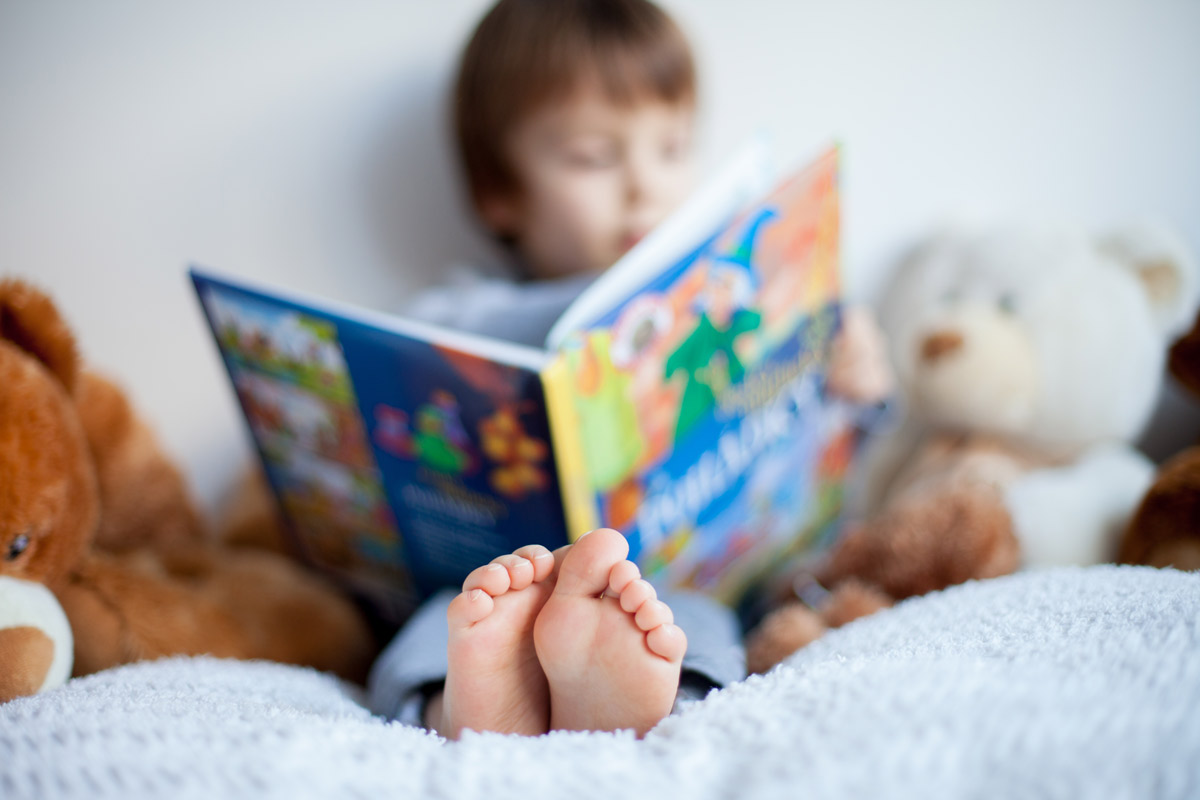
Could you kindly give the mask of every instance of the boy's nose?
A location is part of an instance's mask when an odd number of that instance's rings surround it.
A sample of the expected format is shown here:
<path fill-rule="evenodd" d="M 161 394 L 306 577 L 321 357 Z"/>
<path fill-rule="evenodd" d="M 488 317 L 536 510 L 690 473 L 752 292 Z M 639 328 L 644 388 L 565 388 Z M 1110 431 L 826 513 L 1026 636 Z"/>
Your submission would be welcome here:
<path fill-rule="evenodd" d="M 646 183 L 644 175 L 644 168 L 632 159 L 626 164 L 625 177 L 626 200 L 629 205 L 635 205 L 643 200 L 646 193 Z"/>
<path fill-rule="evenodd" d="M 649 203 L 653 199 L 654 187 L 654 167 L 646 158 L 630 157 L 626 163 L 625 178 L 627 203 L 632 206 Z"/>

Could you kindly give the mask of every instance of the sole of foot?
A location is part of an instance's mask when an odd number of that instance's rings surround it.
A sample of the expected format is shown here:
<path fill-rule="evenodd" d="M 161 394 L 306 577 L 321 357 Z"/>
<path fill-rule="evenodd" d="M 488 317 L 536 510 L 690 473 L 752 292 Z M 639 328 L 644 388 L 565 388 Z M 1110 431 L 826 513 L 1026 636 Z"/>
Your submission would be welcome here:
<path fill-rule="evenodd" d="M 463 591 L 452 600 L 447 610 L 448 640 L 448 672 L 437 718 L 426 721 L 445 737 L 456 740 L 464 729 L 531 735 L 545 733 L 549 728 L 549 689 L 532 641 L 535 621 L 552 593 L 555 557 L 541 545 L 529 545 L 471 572 L 463 583 Z"/>
<path fill-rule="evenodd" d="M 601 528 L 582 537 L 563 554 L 553 591 L 538 616 L 534 630 L 536 651 L 549 685 L 552 730 L 602 730 L 633 729 L 640 738 L 671 711 L 678 688 L 681 661 L 686 650 L 686 637 L 674 622 L 670 608 L 656 597 L 655 589 L 641 577 L 636 565 L 626 559 L 629 544 L 619 532 Z"/>

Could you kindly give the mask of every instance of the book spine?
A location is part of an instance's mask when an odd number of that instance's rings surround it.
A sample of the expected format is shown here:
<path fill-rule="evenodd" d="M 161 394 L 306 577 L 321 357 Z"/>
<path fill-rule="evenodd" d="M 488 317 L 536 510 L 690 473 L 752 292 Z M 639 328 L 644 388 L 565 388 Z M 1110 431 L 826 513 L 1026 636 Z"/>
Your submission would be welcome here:
<path fill-rule="evenodd" d="M 572 396 L 572 379 L 565 359 L 560 353 L 541 373 L 549 423 L 567 527 L 568 540 L 572 542 L 599 526 L 599 518 L 594 495 L 591 491 L 583 449 L 579 417 Z"/>

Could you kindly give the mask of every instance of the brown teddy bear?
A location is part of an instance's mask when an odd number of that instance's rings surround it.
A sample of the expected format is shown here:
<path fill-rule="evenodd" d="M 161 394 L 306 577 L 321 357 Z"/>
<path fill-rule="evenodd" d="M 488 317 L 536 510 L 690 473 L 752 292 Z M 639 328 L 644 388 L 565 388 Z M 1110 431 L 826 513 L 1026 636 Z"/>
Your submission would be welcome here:
<path fill-rule="evenodd" d="M 968 580 L 997 576 L 1024 567 L 1115 561 L 1121 534 L 1152 478 L 1154 465 L 1131 445 L 1153 410 L 1168 342 L 1185 326 L 1195 305 L 1200 275 L 1187 249 L 1173 233 L 1154 225 L 1137 225 L 1095 239 L 1074 231 L 1022 229 L 947 233 L 932 239 L 898 269 L 885 295 L 881 316 L 906 404 L 903 426 L 878 451 L 860 491 L 856 520 L 813 578 L 796 575 L 792 602 L 768 616 L 747 642 L 750 669 L 760 672 L 831 628 L 897 601 Z"/>
<path fill-rule="evenodd" d="M 1187 570 L 1200 570 L 1200 445 L 1193 445 L 1172 457 L 1162 465 L 1124 534 L 1119 557 L 1121 562 Z M 1169 352 L 1168 363 L 1170 371 L 1182 386 L 1200 398 L 1200 314 L 1189 332 L 1176 341 Z"/>
<path fill-rule="evenodd" d="M 0 280 L 0 577 L 47 587 L 62 607 L 74 639 L 74 675 L 83 675 L 127 662 L 175 654 L 209 654 L 222 657 L 257 658 L 314 666 L 353 680 L 362 680 L 376 647 L 356 606 L 322 579 L 277 554 L 233 547 L 208 537 L 178 471 L 163 454 L 154 437 L 116 386 L 82 368 L 73 336 L 49 298 L 18 279 Z M 0 662 L 8 675 L 24 674 L 18 687 L 0 685 L 0 698 L 39 689 L 41 672 L 50 667 L 51 637 L 37 635 L 37 624 L 31 630 L 0 630 Z"/>

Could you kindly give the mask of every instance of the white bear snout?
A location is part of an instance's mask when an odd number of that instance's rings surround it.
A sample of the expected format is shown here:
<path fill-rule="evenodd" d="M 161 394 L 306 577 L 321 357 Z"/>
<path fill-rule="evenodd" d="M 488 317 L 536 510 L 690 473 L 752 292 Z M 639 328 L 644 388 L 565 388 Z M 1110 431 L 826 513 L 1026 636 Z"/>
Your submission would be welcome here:
<path fill-rule="evenodd" d="M 1036 406 L 1039 388 L 1037 367 L 1038 359 L 1031 340 L 1018 320 L 989 306 L 964 306 L 945 314 L 916 337 L 915 369 L 910 390 L 920 413 L 964 429 L 1004 433 L 1018 430 L 1027 423 Z"/>
<path fill-rule="evenodd" d="M 934 332 L 926 336 L 920 345 L 920 359 L 925 362 L 934 362 L 961 349 L 964 341 L 962 336 L 959 332 L 952 330 Z"/>

